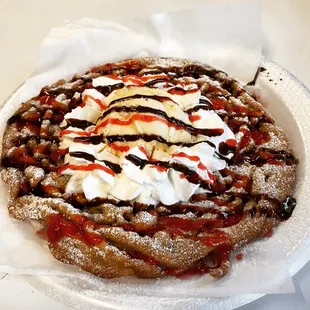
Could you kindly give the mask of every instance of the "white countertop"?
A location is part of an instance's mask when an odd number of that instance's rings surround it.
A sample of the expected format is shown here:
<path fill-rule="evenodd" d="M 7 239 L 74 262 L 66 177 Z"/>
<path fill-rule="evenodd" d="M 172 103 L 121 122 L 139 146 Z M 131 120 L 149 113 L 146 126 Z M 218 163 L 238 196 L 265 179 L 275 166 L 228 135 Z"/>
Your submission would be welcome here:
<path fill-rule="evenodd" d="M 70 0 L 63 1 L 59 0 L 50 1 L 30 0 L 0 0 L 0 69 L 0 102 L 4 101 L 28 76 L 32 70 L 41 41 L 50 29 L 67 19 L 74 19 L 82 17 L 106 18 L 112 15 L 133 14 L 132 8 L 139 8 L 138 13 L 149 13 L 193 6 L 193 4 L 204 3 L 209 0 L 166 0 L 149 1 L 131 0 L 90 0 L 86 1 Z M 309 38 L 310 28 L 310 0 L 262 0 L 264 41 L 264 54 L 287 69 L 302 81 L 310 89 L 310 42 Z M 32 287 L 19 276 L 0 274 L 0 309 L 27 309 L 64 310 L 69 308 L 45 296 L 40 292 Z M 293 278 L 296 289 L 296 294 L 274 295 L 269 295 L 249 305 L 239 308 L 243 310 L 272 309 L 290 309 L 299 310 L 310 309 L 310 263 Z"/>

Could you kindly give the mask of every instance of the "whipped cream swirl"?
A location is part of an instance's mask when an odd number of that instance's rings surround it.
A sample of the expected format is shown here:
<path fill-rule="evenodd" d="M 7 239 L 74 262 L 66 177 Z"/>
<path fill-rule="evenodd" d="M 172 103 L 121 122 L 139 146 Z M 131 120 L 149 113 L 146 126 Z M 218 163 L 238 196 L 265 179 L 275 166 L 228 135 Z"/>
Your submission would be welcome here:
<path fill-rule="evenodd" d="M 86 89 L 82 94 L 76 93 L 75 98 L 81 96 L 82 104 L 65 115 L 64 128 L 60 134 L 61 139 L 60 148 L 68 149 L 64 166 L 59 169 L 59 173 L 71 175 L 66 188 L 67 194 L 83 193 L 88 200 L 98 199 L 107 199 L 152 205 L 162 204 L 169 205 L 189 200 L 194 193 L 212 192 L 212 185 L 215 181 L 214 172 L 223 169 L 227 166 L 226 160 L 233 156 L 232 152 L 221 154 L 221 144 L 232 147 L 237 144 L 233 133 L 212 108 L 212 102 L 202 95 L 197 85 L 193 83 L 170 84 L 167 74 L 154 75 L 146 73 L 142 76 L 128 76 L 121 78 L 114 76 L 101 76 L 92 80 L 93 88 Z M 110 86 L 113 90 L 107 97 L 99 90 Z"/>

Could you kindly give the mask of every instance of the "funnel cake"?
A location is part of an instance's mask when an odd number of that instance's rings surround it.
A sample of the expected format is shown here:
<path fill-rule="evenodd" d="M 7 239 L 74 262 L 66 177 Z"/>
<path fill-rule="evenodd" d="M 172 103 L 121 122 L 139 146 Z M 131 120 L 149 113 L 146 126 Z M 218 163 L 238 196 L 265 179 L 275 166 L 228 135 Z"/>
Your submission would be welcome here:
<path fill-rule="evenodd" d="M 152 278 L 210 273 L 213 277 L 221 277 L 228 273 L 230 252 L 257 238 L 268 235 L 276 225 L 290 217 L 296 204 L 292 194 L 295 181 L 296 161 L 287 138 L 268 113 L 239 83 L 220 70 L 193 61 L 170 58 L 140 58 L 96 67 L 82 75 L 76 75 L 69 81 L 61 80 L 42 89 L 39 95 L 24 103 L 9 120 L 4 134 L 2 150 L 2 178 L 9 186 L 8 211 L 13 218 L 31 222 L 40 235 L 47 238 L 50 251 L 60 261 L 77 266 L 100 277 L 109 278 L 125 276 Z"/>

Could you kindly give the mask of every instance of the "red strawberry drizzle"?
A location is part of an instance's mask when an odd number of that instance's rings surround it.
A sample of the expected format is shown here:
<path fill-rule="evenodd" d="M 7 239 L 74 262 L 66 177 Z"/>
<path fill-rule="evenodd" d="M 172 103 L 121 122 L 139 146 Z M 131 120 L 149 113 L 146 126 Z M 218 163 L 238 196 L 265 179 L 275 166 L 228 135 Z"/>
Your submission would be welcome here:
<path fill-rule="evenodd" d="M 138 148 L 140 151 L 141 152 L 147 157 L 147 152 L 143 146 L 138 146 Z"/>
<path fill-rule="evenodd" d="M 58 149 L 52 152 L 50 156 L 51 160 L 57 163 L 58 162 L 59 162 L 62 157 L 64 157 L 65 154 L 67 154 L 69 149 L 67 148 L 63 149 Z"/>
<path fill-rule="evenodd" d="M 167 167 L 163 167 L 158 165 L 151 165 L 150 168 L 153 168 L 159 171 L 160 172 L 165 172 L 169 169 Z M 185 175 L 184 176 L 185 178 Z"/>
<path fill-rule="evenodd" d="M 33 154 L 45 154 L 47 153 L 48 145 L 46 144 L 40 144 L 36 145 L 33 149 Z"/>
<path fill-rule="evenodd" d="M 153 258 L 142 253 L 137 251 L 127 251 L 127 255 L 134 259 L 137 259 L 142 260 L 147 263 L 151 265 L 156 266 L 160 264 L 154 259 Z"/>
<path fill-rule="evenodd" d="M 117 151 L 124 152 L 128 152 L 130 148 L 128 145 L 119 145 L 116 143 L 110 143 L 109 146 L 113 149 Z"/>
<path fill-rule="evenodd" d="M 40 132 L 40 127 L 36 125 L 29 122 L 24 122 L 20 121 L 17 123 L 17 127 L 19 131 L 21 131 L 25 128 L 34 134 L 34 135 L 39 136 Z"/>
<path fill-rule="evenodd" d="M 101 170 L 113 176 L 115 176 L 115 172 L 109 168 L 99 164 L 93 163 L 85 165 L 74 165 L 68 164 L 63 166 L 58 169 L 58 174 L 66 173 L 65 172 L 66 170 L 83 171 L 88 171 Z"/>
<path fill-rule="evenodd" d="M 199 90 L 198 88 L 186 90 L 182 88 L 178 87 L 177 87 L 170 89 L 168 92 L 173 95 L 186 95 L 186 94 L 198 92 Z"/>
<path fill-rule="evenodd" d="M 237 143 L 235 139 L 228 139 L 224 142 L 230 147 L 236 147 Z"/>
<path fill-rule="evenodd" d="M 77 131 L 73 130 L 66 129 L 62 131 L 61 131 L 59 136 L 62 137 L 66 135 L 73 134 L 80 136 L 84 136 L 89 137 L 91 136 L 91 133 L 81 130 L 75 130 Z"/>
<path fill-rule="evenodd" d="M 201 120 L 201 116 L 199 115 L 191 115 L 190 114 L 189 119 L 191 122 L 195 122 Z"/>
<path fill-rule="evenodd" d="M 46 218 L 46 222 L 48 226 L 47 231 L 47 235 L 48 239 L 51 244 L 55 244 L 64 237 L 69 237 L 80 240 L 88 244 L 95 246 L 105 241 L 105 240 L 100 234 L 90 231 L 90 229 L 97 229 L 99 226 L 95 222 L 89 221 L 84 217 L 80 215 L 71 215 L 69 221 L 65 216 L 57 214 L 51 214 Z"/>
<path fill-rule="evenodd" d="M 269 141 L 270 139 L 270 135 L 266 132 L 256 131 L 252 131 L 251 133 L 251 137 L 254 141 L 256 145 L 260 145 Z"/>
<path fill-rule="evenodd" d="M 37 163 L 36 159 L 31 156 L 26 148 L 27 147 L 18 147 L 20 148 L 16 148 L 11 155 L 19 164 L 28 165 L 36 165 Z"/>
<path fill-rule="evenodd" d="M 216 98 L 209 98 L 212 103 L 214 110 L 221 110 L 225 109 L 225 104 L 227 101 L 225 99 L 221 98 L 214 97 Z"/>
<path fill-rule="evenodd" d="M 41 114 L 37 111 L 28 111 L 24 113 L 23 113 L 21 117 L 21 119 L 27 122 L 39 122 L 41 119 Z"/>
<path fill-rule="evenodd" d="M 67 112 L 68 110 L 68 106 L 65 104 L 61 102 L 57 101 L 55 97 L 51 95 L 43 95 L 38 98 L 42 106 L 46 105 L 49 106 L 54 110 L 58 111 Z"/>
<path fill-rule="evenodd" d="M 240 261 L 241 260 L 242 260 L 244 255 L 241 253 L 239 253 L 235 255 L 236 259 Z"/>
<path fill-rule="evenodd" d="M 97 99 L 89 95 L 85 95 L 83 99 L 83 101 L 81 105 L 80 106 L 80 107 L 84 107 L 85 106 L 87 101 L 90 100 L 94 101 L 100 108 L 102 110 L 103 110 L 107 109 L 107 105 L 106 105 L 99 99 Z"/>

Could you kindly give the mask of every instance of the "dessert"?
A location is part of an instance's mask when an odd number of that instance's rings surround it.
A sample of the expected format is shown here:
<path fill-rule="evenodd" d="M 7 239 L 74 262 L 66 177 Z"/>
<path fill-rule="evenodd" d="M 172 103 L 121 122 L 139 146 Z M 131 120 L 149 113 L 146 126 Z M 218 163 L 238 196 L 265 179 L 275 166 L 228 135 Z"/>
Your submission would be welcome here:
<path fill-rule="evenodd" d="M 270 234 L 272 228 L 290 217 L 297 202 L 292 196 L 297 163 L 287 138 L 268 113 L 239 83 L 220 70 L 193 61 L 169 58 L 141 58 L 95 67 L 83 75 L 76 75 L 69 81 L 62 80 L 43 88 L 38 96 L 24 103 L 9 120 L 3 139 L 2 152 L 2 178 L 9 186 L 8 210 L 11 216 L 17 219 L 31 222 L 40 235 L 47 238 L 50 251 L 60 261 L 78 266 L 98 276 L 109 278 L 124 276 L 151 278 L 209 273 L 215 277 L 221 277 L 228 273 L 230 252 L 260 237 Z"/>

